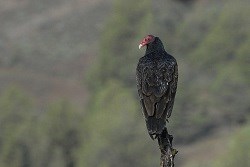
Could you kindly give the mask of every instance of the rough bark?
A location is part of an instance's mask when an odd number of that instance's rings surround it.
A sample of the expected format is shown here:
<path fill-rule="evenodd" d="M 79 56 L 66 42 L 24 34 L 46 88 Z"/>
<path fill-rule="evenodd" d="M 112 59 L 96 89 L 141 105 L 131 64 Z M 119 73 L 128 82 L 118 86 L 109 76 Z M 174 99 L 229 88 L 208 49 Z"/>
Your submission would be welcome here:
<path fill-rule="evenodd" d="M 161 134 L 157 137 L 160 151 L 161 151 L 160 166 L 161 167 L 174 167 L 174 158 L 178 151 L 172 147 L 173 136 L 169 134 L 168 133 L 167 128 L 165 128 Z"/>

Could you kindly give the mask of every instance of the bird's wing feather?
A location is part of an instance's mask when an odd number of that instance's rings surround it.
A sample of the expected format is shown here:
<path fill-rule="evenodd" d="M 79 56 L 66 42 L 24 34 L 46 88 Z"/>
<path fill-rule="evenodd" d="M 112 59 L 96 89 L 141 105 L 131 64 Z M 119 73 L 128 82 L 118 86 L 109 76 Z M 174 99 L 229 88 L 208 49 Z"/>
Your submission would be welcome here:
<path fill-rule="evenodd" d="M 178 66 L 176 62 L 175 63 L 175 64 L 173 68 L 172 79 L 169 84 L 169 92 L 167 93 L 170 93 L 165 96 L 167 96 L 169 100 L 167 104 L 166 108 L 162 117 L 167 118 L 169 118 L 171 115 L 174 103 L 177 87 L 178 77 Z"/>
<path fill-rule="evenodd" d="M 144 117 L 145 117 L 146 120 L 148 117 L 147 111 L 145 105 L 143 98 L 142 87 L 142 68 L 143 70 L 142 66 L 143 62 L 142 64 L 142 57 L 139 61 L 139 62 L 136 69 L 136 75 L 137 87 L 139 96 L 142 109 Z"/>

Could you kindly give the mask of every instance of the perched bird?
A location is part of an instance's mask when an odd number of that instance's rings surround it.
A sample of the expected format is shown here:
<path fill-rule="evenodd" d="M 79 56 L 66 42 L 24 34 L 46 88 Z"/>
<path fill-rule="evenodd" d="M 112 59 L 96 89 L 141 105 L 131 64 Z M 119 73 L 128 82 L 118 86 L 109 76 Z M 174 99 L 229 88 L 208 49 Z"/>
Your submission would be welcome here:
<path fill-rule="evenodd" d="M 163 131 L 166 127 L 166 122 L 171 115 L 174 103 L 177 88 L 178 74 L 178 68 L 177 63 L 175 58 L 166 52 L 162 43 L 159 38 L 152 35 L 148 35 L 139 43 L 139 50 L 146 45 L 146 52 L 144 56 L 140 58 L 136 69 L 136 73 L 137 87 L 141 105 L 144 117 L 145 117 L 147 129 L 150 136 L 153 139 L 157 138 Z"/>

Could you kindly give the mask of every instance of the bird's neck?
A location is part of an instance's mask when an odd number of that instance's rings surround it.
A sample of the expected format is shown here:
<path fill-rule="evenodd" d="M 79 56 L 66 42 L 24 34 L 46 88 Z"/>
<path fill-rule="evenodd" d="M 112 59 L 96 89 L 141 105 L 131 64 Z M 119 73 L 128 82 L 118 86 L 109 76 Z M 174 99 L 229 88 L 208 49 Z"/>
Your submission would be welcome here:
<path fill-rule="evenodd" d="M 161 41 L 157 41 L 152 43 L 148 45 L 147 44 L 146 54 L 152 53 L 155 52 L 165 51 L 164 47 Z"/>

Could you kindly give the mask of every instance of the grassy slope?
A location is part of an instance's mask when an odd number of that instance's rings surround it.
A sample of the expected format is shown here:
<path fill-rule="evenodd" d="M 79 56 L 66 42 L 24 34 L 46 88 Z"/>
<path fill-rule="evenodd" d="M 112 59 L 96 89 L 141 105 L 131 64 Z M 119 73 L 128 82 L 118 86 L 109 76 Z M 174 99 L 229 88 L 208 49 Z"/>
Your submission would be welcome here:
<path fill-rule="evenodd" d="M 193 143 L 185 145 L 179 146 L 177 146 L 180 152 L 178 154 L 176 162 L 177 166 L 189 167 L 207 166 L 205 165 L 214 166 L 210 163 L 212 163 L 228 151 L 228 143 L 233 136 L 231 136 L 241 128 L 239 127 L 226 127 L 218 129 L 213 133 L 208 136 L 204 137 Z"/>
<path fill-rule="evenodd" d="M 0 0 L 0 23 L 1 21 L 0 38 L 0 92 L 10 85 L 14 85 L 23 88 L 36 98 L 39 103 L 47 102 L 59 98 L 67 98 L 74 102 L 81 105 L 86 98 L 86 92 L 83 85 L 84 72 L 91 57 L 95 57 L 97 50 L 89 49 L 97 45 L 97 39 L 105 17 L 108 12 L 109 6 L 108 0 L 104 1 L 99 0 L 89 1 L 85 0 L 63 1 L 53 1 L 25 0 L 21 2 L 14 0 L 5 1 Z M 71 52 L 66 52 L 71 48 Z M 100 7 L 104 9 L 99 11 Z"/>

